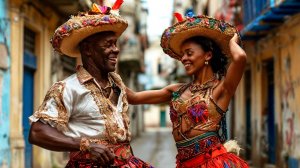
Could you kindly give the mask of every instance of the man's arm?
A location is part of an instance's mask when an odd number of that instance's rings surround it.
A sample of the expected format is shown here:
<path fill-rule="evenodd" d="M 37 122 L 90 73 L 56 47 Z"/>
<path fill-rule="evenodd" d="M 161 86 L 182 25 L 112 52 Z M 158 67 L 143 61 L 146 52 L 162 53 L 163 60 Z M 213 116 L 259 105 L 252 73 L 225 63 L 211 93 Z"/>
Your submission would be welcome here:
<path fill-rule="evenodd" d="M 29 142 L 33 144 L 49 150 L 56 151 L 79 151 L 80 149 L 80 139 L 69 137 L 63 134 L 56 129 L 47 124 L 45 124 L 39 121 L 32 123 L 29 135 Z M 108 148 L 102 145 L 93 143 L 90 143 L 90 147 L 89 149 L 90 153 L 94 156 L 94 159 L 98 160 L 101 164 L 105 165 L 108 164 L 113 163 L 114 157 L 116 156 L 110 152 Z"/>
<path fill-rule="evenodd" d="M 47 124 L 43 123 L 39 121 L 37 122 L 32 123 L 29 135 L 29 142 L 33 144 L 49 150 L 56 151 L 79 151 L 80 147 L 80 139 L 76 139 L 71 137 L 68 137 L 63 134 L 56 129 Z"/>

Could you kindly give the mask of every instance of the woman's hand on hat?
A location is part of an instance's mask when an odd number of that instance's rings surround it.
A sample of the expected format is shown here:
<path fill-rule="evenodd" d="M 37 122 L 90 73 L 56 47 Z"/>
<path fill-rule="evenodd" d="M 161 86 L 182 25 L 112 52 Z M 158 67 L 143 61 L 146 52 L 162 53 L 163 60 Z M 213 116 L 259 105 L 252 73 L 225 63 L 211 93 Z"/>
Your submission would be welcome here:
<path fill-rule="evenodd" d="M 237 43 L 238 43 L 239 39 L 238 35 L 237 34 L 236 32 L 232 38 L 231 37 L 230 43 L 234 43 L 232 42 Z"/>
<path fill-rule="evenodd" d="M 231 56 L 233 57 L 233 61 L 235 59 L 241 58 L 239 57 L 243 57 L 245 56 L 246 58 L 246 54 L 244 50 L 238 45 L 239 39 L 239 37 L 237 33 L 235 33 L 233 37 L 231 39 L 229 43 L 230 50 L 231 52 Z"/>

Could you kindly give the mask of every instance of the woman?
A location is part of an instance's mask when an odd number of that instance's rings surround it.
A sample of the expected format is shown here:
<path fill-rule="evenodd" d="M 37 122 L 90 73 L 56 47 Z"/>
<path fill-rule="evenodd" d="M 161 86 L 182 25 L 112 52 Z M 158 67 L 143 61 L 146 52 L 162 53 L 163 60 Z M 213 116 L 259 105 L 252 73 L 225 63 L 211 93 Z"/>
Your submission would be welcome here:
<path fill-rule="evenodd" d="M 242 77 L 244 68 L 246 64 L 246 55 L 244 51 L 238 44 L 239 37 L 235 28 L 227 23 L 205 16 L 194 16 L 183 19 L 179 16 L 179 22 L 166 29 L 162 36 L 161 45 L 165 53 L 174 58 L 182 62 L 188 75 L 192 76 L 193 80 L 189 83 L 170 85 L 160 90 L 150 91 L 134 92 L 127 88 L 127 94 L 129 103 L 134 104 L 153 104 L 157 103 L 170 102 L 170 116 L 173 126 L 173 136 L 175 140 L 178 151 L 177 160 L 177 167 L 180 168 L 188 167 L 195 168 L 209 167 L 213 168 L 222 167 L 240 168 L 248 167 L 247 163 L 232 153 L 227 152 L 222 144 L 226 139 L 225 133 L 220 135 L 220 129 L 226 132 L 226 127 L 224 124 L 225 117 L 224 117 L 231 99 L 234 94 L 239 82 Z M 231 59 L 227 69 L 227 56 Z"/>

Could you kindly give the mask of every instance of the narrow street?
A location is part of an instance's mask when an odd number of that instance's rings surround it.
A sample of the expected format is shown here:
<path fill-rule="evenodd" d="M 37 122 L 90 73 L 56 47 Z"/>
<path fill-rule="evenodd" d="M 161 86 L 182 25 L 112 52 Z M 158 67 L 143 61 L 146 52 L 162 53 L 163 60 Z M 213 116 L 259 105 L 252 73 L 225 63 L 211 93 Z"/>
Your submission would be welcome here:
<path fill-rule="evenodd" d="M 169 128 L 147 128 L 145 132 L 141 134 L 142 135 L 132 140 L 131 144 L 135 155 L 136 156 L 149 163 L 156 168 L 175 168 L 176 164 L 175 162 L 175 158 L 177 153 L 175 145 L 173 138 L 171 134 L 171 129 Z"/>

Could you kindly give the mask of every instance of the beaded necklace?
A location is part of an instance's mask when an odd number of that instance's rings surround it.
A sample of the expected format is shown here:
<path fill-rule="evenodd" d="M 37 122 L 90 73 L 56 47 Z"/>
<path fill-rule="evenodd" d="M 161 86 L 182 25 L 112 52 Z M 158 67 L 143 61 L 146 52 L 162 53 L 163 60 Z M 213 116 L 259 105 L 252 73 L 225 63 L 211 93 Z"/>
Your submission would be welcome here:
<path fill-rule="evenodd" d="M 216 77 L 216 75 L 213 75 L 213 77 L 204 83 L 200 84 L 195 84 L 195 81 L 191 82 L 189 86 L 189 89 L 192 94 L 192 96 L 194 96 L 196 92 L 197 93 L 198 93 L 202 95 L 205 95 L 209 88 L 213 87 L 215 83 Z"/>

